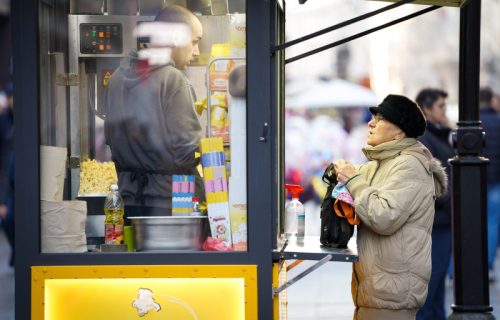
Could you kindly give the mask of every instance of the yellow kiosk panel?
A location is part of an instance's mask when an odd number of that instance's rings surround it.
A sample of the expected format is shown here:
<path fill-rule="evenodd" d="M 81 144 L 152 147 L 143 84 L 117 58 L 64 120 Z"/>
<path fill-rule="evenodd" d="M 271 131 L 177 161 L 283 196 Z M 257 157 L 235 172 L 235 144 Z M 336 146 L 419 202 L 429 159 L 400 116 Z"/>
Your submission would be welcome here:
<path fill-rule="evenodd" d="M 256 266 L 85 266 L 50 267 L 32 267 L 32 319 L 59 320 L 120 319 L 174 319 L 178 320 L 205 319 L 224 320 L 257 319 L 257 305 Z"/>

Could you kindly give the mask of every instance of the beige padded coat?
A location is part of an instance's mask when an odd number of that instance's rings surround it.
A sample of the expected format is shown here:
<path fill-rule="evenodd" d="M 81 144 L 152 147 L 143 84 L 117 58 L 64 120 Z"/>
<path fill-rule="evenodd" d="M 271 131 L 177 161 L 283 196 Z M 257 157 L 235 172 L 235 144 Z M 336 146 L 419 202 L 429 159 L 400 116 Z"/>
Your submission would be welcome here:
<path fill-rule="evenodd" d="M 428 149 L 414 138 L 406 138 L 398 141 L 392 141 L 364 149 L 364 153 L 370 161 L 359 167 L 360 175 L 349 181 L 347 187 L 355 201 L 355 209 L 361 221 L 357 231 L 357 241 L 359 260 L 353 267 L 352 294 L 356 309 L 355 319 L 413 319 L 417 311 L 425 302 L 431 271 L 431 235 L 434 212 L 434 199 L 447 191 L 447 176 L 439 161 L 433 158 Z"/>

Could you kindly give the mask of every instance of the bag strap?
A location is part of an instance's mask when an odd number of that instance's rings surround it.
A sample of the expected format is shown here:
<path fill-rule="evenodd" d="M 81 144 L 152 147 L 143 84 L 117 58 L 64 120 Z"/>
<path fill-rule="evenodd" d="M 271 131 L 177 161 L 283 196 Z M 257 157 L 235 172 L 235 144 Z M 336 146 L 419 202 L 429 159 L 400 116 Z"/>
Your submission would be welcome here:
<path fill-rule="evenodd" d="M 346 219 L 352 225 L 358 225 L 360 224 L 360 220 L 355 211 L 354 207 L 353 207 L 347 203 L 337 199 L 336 198 L 333 207 L 335 213 L 338 217 Z"/>
<path fill-rule="evenodd" d="M 322 177 L 322 181 L 329 185 L 336 185 L 337 183 L 337 179 L 334 168 L 334 164 L 332 163 L 330 163 L 325 170 Z"/>

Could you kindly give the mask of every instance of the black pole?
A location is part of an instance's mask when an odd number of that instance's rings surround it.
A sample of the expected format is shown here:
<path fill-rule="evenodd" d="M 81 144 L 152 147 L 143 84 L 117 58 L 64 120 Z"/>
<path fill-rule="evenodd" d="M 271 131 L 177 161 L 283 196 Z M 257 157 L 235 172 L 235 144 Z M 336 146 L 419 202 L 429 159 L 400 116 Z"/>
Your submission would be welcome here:
<path fill-rule="evenodd" d="M 285 49 L 292 46 L 303 42 L 316 37 L 358 22 L 369 18 L 384 12 L 415 1 L 416 0 L 402 0 L 397 2 L 354 18 L 347 20 L 329 27 L 310 34 L 275 46 L 272 50 L 274 52 Z"/>
<path fill-rule="evenodd" d="M 453 240 L 454 292 L 455 302 L 452 306 L 453 311 L 449 318 L 453 320 L 478 319 L 495 319 L 491 312 L 493 310 L 489 302 L 488 266 L 487 260 L 486 175 L 486 169 L 489 161 L 481 156 L 484 140 L 479 113 L 479 98 L 480 28 L 481 0 L 470 0 L 460 10 L 460 47 L 459 70 L 459 119 L 457 132 L 454 138 L 455 142 L 456 155 L 450 162 L 452 166 L 453 204 Z"/>
<path fill-rule="evenodd" d="M 405 21 L 435 10 L 441 8 L 441 6 L 431 6 L 424 9 L 416 12 L 398 19 L 389 22 L 373 28 L 364 31 L 345 38 L 324 46 L 314 49 L 285 60 L 285 64 L 287 64 L 304 58 L 309 56 L 331 48 L 335 47 L 348 42 L 362 37 L 369 34 L 383 29 Z"/>

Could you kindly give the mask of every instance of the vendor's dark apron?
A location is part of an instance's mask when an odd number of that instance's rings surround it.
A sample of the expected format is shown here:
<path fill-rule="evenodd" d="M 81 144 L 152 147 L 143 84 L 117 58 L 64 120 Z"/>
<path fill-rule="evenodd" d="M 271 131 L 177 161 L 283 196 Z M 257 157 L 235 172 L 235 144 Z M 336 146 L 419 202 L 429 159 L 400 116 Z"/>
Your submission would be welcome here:
<path fill-rule="evenodd" d="M 119 174 L 125 172 L 131 173 L 130 180 L 132 183 L 136 183 L 137 187 L 137 191 L 134 198 L 136 202 L 141 204 L 143 207 L 145 204 L 144 190 L 149 182 L 148 175 L 158 174 L 166 176 L 169 175 L 188 175 L 192 174 L 197 169 L 193 168 L 192 169 L 160 170 L 143 170 L 131 169 L 117 166 L 117 173 Z"/>

